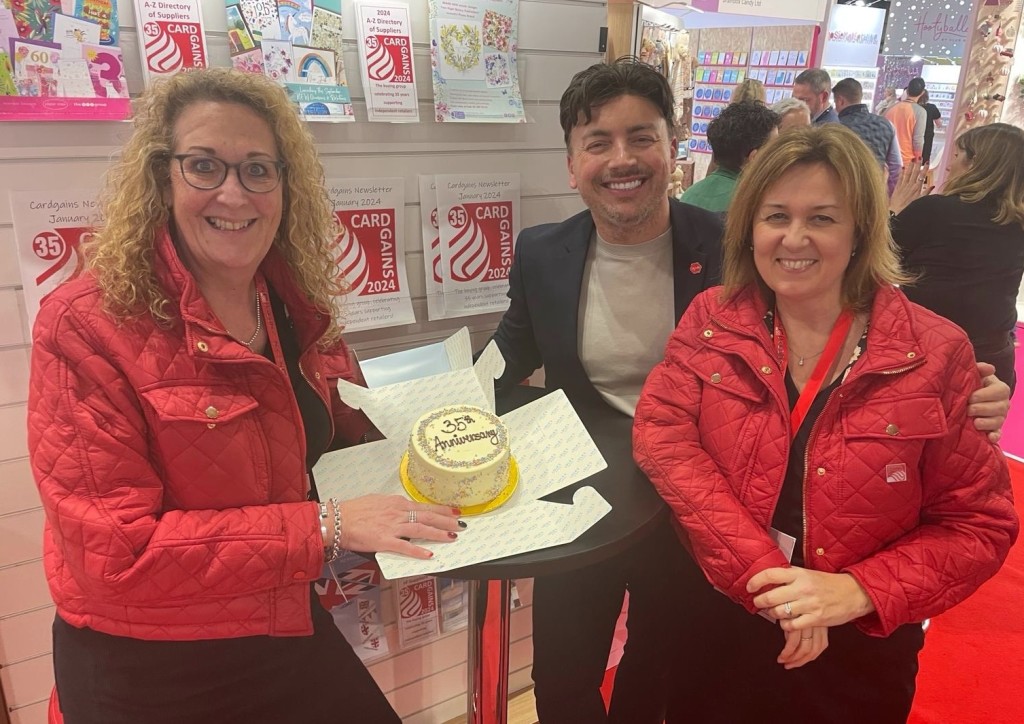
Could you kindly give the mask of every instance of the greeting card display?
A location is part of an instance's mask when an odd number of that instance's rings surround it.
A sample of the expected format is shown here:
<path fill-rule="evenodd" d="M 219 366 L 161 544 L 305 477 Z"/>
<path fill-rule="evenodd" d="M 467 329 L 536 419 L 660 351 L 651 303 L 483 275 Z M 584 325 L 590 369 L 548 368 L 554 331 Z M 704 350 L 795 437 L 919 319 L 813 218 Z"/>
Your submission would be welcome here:
<path fill-rule="evenodd" d="M 330 612 L 335 624 L 363 662 L 372 661 L 390 652 L 381 611 L 381 587 L 383 582 L 376 564 L 354 553 L 347 552 L 325 567 L 320 579 L 315 582 L 314 589 L 322 606 Z"/>
<path fill-rule="evenodd" d="M 95 199 L 95 190 L 79 189 L 59 191 L 11 191 L 10 199 L 15 239 L 29 325 L 33 324 L 41 299 L 69 276 L 80 261 L 80 246 L 89 238 L 98 219 L 98 208 Z"/>
<path fill-rule="evenodd" d="M 157 78 L 170 76 L 181 72 L 209 66 L 201 9 L 199 0 L 177 0 L 173 3 L 165 3 L 158 0 L 134 0 L 137 26 L 144 44 L 142 64 L 147 83 Z"/>
<path fill-rule="evenodd" d="M 508 308 L 508 277 L 512 265 L 514 245 L 519 232 L 520 174 L 480 174 L 476 175 L 436 175 L 437 216 L 440 241 L 442 285 L 445 315 L 451 317 L 502 311 Z"/>
<path fill-rule="evenodd" d="M 405 267 L 404 180 L 400 178 L 328 180 L 328 193 L 334 205 L 339 229 L 335 247 L 338 270 L 352 291 L 341 300 L 341 310 L 347 330 L 373 329 L 415 322 Z"/>
<path fill-rule="evenodd" d="M 418 175 L 421 219 L 421 236 L 422 240 L 426 296 L 428 311 L 428 319 L 432 321 L 445 318 L 442 269 L 436 188 L 434 176 Z"/>
<path fill-rule="evenodd" d="M 419 121 L 418 102 L 414 77 L 410 12 L 407 4 L 388 0 L 363 0 L 355 4 L 361 74 L 367 101 L 368 120 L 373 121 Z"/>
<path fill-rule="evenodd" d="M 244 72 L 262 73 L 287 89 L 303 116 L 310 121 L 353 121 L 354 117 L 343 57 L 341 0 L 226 0 L 225 10 L 227 21 L 229 51 L 233 67 Z"/>
<path fill-rule="evenodd" d="M 122 120 L 129 114 L 130 108 L 117 41 L 116 26 L 117 18 L 116 5 L 92 2 L 61 3 L 61 0 L 8 0 L 0 0 L 0 120 Z M 103 48 L 105 65 L 95 60 L 92 48 Z"/>
<path fill-rule="evenodd" d="M 440 627 L 437 584 L 433 577 L 420 576 L 401 580 L 395 585 L 398 622 L 399 644 L 402 649 L 425 643 L 437 637 L 440 632 Z"/>
<path fill-rule="evenodd" d="M 467 3 L 457 0 L 429 0 L 429 16 L 431 23 L 431 58 L 436 120 L 440 122 L 488 122 L 497 123 L 526 122 L 519 84 L 517 62 L 518 0 L 475 0 Z"/>

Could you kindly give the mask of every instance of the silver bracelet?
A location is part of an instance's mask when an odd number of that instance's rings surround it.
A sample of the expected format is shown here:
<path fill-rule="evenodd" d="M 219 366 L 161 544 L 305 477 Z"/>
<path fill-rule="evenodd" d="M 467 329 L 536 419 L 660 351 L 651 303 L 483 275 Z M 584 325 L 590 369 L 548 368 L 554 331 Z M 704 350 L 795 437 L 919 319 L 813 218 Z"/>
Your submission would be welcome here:
<path fill-rule="evenodd" d="M 337 499 L 332 497 L 328 499 L 333 508 L 334 530 L 333 539 L 330 547 L 326 554 L 326 560 L 328 563 L 334 561 L 342 552 L 341 543 L 342 525 L 340 507 Z"/>
<path fill-rule="evenodd" d="M 320 516 L 320 528 L 322 541 L 326 541 L 328 537 L 328 532 L 327 523 L 329 515 L 326 503 L 323 502 L 319 502 Z M 325 542 L 324 547 L 325 558 L 328 555 L 329 547 Z"/>

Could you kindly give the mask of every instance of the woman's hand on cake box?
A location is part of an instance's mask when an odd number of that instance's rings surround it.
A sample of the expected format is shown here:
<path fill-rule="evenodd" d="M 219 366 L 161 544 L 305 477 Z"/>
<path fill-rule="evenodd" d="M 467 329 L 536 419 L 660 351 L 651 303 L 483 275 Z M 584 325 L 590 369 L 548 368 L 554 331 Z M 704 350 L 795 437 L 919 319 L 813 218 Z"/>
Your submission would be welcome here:
<path fill-rule="evenodd" d="M 433 556 L 432 552 L 409 541 L 412 538 L 444 542 L 450 542 L 457 538 L 457 531 L 466 526 L 458 518 L 460 510 L 446 506 L 414 502 L 400 495 L 374 495 L 360 497 L 340 503 L 342 523 L 341 548 L 363 552 L 391 551 L 420 559 L 428 559 Z"/>

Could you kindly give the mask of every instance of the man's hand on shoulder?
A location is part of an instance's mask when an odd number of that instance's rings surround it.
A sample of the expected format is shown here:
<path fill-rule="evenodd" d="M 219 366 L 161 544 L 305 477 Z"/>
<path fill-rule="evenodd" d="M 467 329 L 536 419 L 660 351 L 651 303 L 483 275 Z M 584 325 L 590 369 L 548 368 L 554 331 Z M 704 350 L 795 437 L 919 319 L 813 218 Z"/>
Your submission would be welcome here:
<path fill-rule="evenodd" d="M 975 391 L 969 398 L 968 415 L 973 418 L 976 429 L 988 432 L 989 440 L 994 443 L 998 442 L 1001 436 L 1001 429 L 1005 421 L 1010 405 L 1010 389 L 1008 385 L 998 379 L 995 375 L 995 368 L 990 364 L 978 362 L 977 367 L 982 379 L 982 387 Z"/>

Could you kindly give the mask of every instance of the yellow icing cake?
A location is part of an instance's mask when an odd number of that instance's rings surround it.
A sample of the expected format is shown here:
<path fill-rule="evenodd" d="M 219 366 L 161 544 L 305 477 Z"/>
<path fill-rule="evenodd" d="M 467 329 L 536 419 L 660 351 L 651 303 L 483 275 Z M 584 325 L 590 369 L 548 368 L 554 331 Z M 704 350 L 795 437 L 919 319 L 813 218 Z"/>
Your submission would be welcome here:
<path fill-rule="evenodd" d="M 420 417 L 414 425 L 410 438 L 406 473 L 409 481 L 421 495 L 432 502 L 462 508 L 483 504 L 498 498 L 509 484 L 510 454 L 508 430 L 502 421 L 492 413 L 472 405 L 454 405 L 434 410 Z"/>

